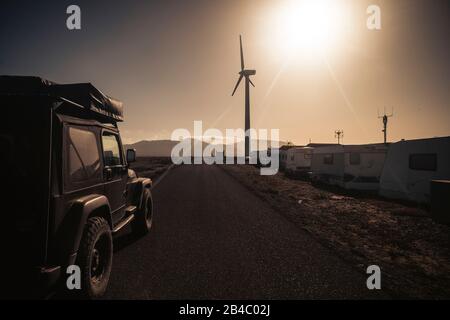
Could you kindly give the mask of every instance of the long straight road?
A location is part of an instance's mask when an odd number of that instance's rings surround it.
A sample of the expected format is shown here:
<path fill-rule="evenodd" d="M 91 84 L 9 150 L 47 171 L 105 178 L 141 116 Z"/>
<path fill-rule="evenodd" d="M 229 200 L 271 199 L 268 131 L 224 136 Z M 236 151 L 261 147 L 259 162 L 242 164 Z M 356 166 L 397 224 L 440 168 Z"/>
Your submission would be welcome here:
<path fill-rule="evenodd" d="M 133 240 L 126 231 L 115 242 L 114 266 L 106 298 L 137 299 L 312 299 L 335 298 L 375 298 L 381 296 L 366 288 L 366 278 L 330 251 L 322 246 L 304 231 L 295 226 L 256 197 L 219 167 L 203 165 L 187 165 L 173 168 L 153 190 L 155 215 L 153 228 L 150 234 L 138 240 Z"/>

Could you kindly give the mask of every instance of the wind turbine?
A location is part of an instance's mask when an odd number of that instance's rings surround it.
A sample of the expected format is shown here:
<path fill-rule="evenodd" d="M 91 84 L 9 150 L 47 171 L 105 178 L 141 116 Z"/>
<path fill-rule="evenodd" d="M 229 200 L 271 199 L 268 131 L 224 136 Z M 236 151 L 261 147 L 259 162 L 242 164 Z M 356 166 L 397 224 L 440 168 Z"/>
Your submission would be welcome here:
<path fill-rule="evenodd" d="M 256 70 L 245 69 L 243 49 L 242 42 L 242 36 L 240 36 L 240 50 L 241 66 L 241 70 L 239 73 L 239 78 L 235 87 L 232 94 L 233 97 L 242 79 L 245 77 L 245 156 L 247 160 L 249 156 L 250 134 L 250 83 L 254 88 L 255 86 L 249 77 L 256 74 Z"/>

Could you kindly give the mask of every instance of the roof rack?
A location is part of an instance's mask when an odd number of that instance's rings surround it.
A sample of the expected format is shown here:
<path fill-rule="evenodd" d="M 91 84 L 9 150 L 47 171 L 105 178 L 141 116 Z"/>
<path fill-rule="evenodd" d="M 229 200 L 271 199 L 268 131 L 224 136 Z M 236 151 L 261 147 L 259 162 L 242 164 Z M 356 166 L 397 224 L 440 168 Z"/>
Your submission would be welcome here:
<path fill-rule="evenodd" d="M 0 95 L 27 95 L 25 96 L 46 95 L 65 100 L 101 116 L 113 122 L 119 122 L 123 121 L 123 103 L 104 94 L 90 83 L 62 84 L 58 84 L 48 80 L 39 77 L 27 76 L 0 76 Z"/>

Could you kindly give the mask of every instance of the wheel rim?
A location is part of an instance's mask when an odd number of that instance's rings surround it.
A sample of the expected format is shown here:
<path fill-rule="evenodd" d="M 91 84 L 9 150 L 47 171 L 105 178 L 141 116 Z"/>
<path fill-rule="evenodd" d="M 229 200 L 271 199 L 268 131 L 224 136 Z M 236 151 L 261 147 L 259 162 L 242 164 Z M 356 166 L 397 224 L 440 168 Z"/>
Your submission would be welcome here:
<path fill-rule="evenodd" d="M 108 264 L 109 258 L 109 251 L 108 247 L 109 243 L 107 235 L 101 235 L 95 244 L 93 249 L 91 261 L 91 281 L 95 284 L 101 282 Z"/>

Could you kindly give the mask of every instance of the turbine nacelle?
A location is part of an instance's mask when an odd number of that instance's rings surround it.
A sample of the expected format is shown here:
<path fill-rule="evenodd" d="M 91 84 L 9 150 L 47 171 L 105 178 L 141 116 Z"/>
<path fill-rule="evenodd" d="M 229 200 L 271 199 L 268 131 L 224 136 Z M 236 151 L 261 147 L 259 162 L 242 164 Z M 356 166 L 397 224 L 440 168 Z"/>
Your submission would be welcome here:
<path fill-rule="evenodd" d="M 256 70 L 243 70 L 238 73 L 239 74 L 243 76 L 249 76 L 256 75 Z"/>

